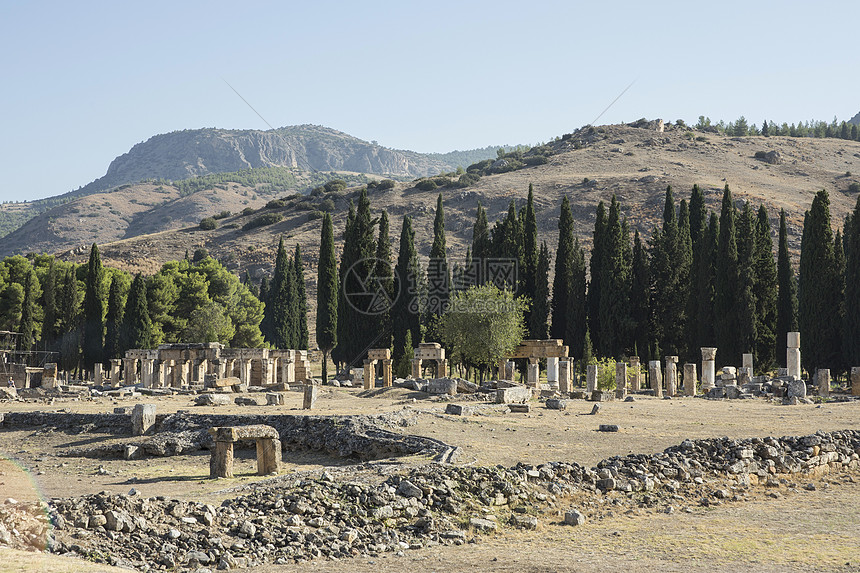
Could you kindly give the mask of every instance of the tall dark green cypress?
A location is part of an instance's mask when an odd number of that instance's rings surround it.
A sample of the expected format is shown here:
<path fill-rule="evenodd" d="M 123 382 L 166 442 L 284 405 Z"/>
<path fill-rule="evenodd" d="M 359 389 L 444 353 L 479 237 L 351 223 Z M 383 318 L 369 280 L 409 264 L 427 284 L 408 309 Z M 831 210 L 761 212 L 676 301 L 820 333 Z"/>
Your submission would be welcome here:
<path fill-rule="evenodd" d="M 377 279 L 377 288 L 381 290 L 378 294 L 379 303 L 376 310 L 377 330 L 381 337 L 378 343 L 380 348 L 390 348 L 392 340 L 391 307 L 395 296 L 395 283 L 392 266 L 392 253 L 389 233 L 390 226 L 387 212 L 383 210 L 379 222 L 379 228 L 376 252 L 376 264 L 375 275 Z"/>
<path fill-rule="evenodd" d="M 24 290 L 24 296 L 22 304 L 20 322 L 18 329 L 20 336 L 21 351 L 30 351 L 35 343 L 35 301 L 33 297 L 33 292 L 36 286 L 37 279 L 32 269 L 27 272 L 23 286 Z"/>
<path fill-rule="evenodd" d="M 269 316 L 270 332 L 271 337 L 268 341 L 276 348 L 283 349 L 293 348 L 293 325 L 290 311 L 291 265 L 285 248 L 283 236 L 279 241 L 274 268 L 274 272 L 269 291 L 266 312 Z"/>
<path fill-rule="evenodd" d="M 567 306 L 566 329 L 564 338 L 574 355 L 579 352 L 584 352 L 588 330 L 587 272 L 584 251 L 577 237 L 573 241 L 571 268 L 571 279 L 568 293 Z M 587 347 L 591 349 L 590 338 Z"/>
<path fill-rule="evenodd" d="M 295 349 L 307 350 L 309 343 L 309 333 L 307 321 L 307 315 L 308 309 L 304 271 L 300 246 L 297 242 L 295 249 L 293 260 L 297 298 L 295 302 L 296 314 L 295 318 L 296 328 Z"/>
<path fill-rule="evenodd" d="M 755 230 L 755 283 L 754 292 L 756 304 L 756 338 L 754 346 L 755 358 L 755 363 L 761 372 L 770 370 L 776 362 L 776 331 L 778 284 L 776 263 L 774 259 L 770 223 L 767 210 L 762 204 L 758 211 Z"/>
<path fill-rule="evenodd" d="M 537 266 L 535 270 L 535 288 L 533 301 L 529 318 L 529 338 L 536 339 L 542 340 L 547 338 L 548 334 L 549 296 L 549 280 L 548 273 L 550 262 L 550 257 L 547 245 L 543 242 L 539 251 Z"/>
<path fill-rule="evenodd" d="M 59 307 L 62 313 L 61 328 L 62 335 L 60 341 L 60 365 L 63 370 L 70 371 L 78 367 L 80 360 L 81 329 L 80 302 L 75 266 L 73 265 L 67 270 L 63 286 L 61 300 Z"/>
<path fill-rule="evenodd" d="M 395 301 L 392 314 L 392 319 L 394 334 L 394 357 L 399 360 L 411 359 L 411 356 L 404 356 L 406 337 L 406 333 L 410 332 L 410 339 L 414 347 L 422 340 L 420 319 L 421 305 L 420 297 L 421 287 L 419 280 L 421 271 L 416 250 L 414 244 L 414 233 L 410 216 L 403 219 L 400 237 L 398 259 L 395 269 L 395 273 L 400 286 L 400 294 Z"/>
<path fill-rule="evenodd" d="M 646 363 L 649 359 L 649 349 L 652 345 L 651 305 L 650 276 L 647 253 L 637 230 L 634 235 L 632 268 L 631 273 L 630 304 L 633 327 L 632 337 L 634 346 L 640 354 L 640 359 Z"/>
<path fill-rule="evenodd" d="M 573 280 L 574 234 L 572 214 L 568 197 L 564 196 L 562 200 L 558 225 L 559 232 L 556 253 L 555 270 L 553 283 L 551 309 L 552 317 L 550 332 L 551 339 L 564 339 L 569 348 L 579 351 L 579 347 L 573 346 L 567 335 L 567 323 L 568 301 Z"/>
<path fill-rule="evenodd" d="M 110 286 L 109 291 L 106 319 L 105 352 L 106 359 L 122 358 L 121 350 L 122 344 L 121 337 L 125 302 L 123 298 L 122 286 L 117 276 L 114 276 Z"/>
<path fill-rule="evenodd" d="M 337 308 L 338 313 L 337 324 L 337 343 L 331 353 L 333 362 L 339 367 L 348 361 L 347 357 L 350 346 L 349 338 L 350 332 L 346 321 L 351 319 L 350 311 L 346 297 L 345 290 L 346 275 L 354 262 L 354 243 L 353 239 L 356 215 L 355 204 L 350 200 L 346 223 L 343 235 L 344 248 L 342 252 L 338 271 L 339 275 L 339 284 Z"/>
<path fill-rule="evenodd" d="M 102 363 L 104 358 L 103 353 L 104 321 L 103 278 L 104 273 L 97 245 L 93 243 L 90 254 L 85 285 L 83 321 L 83 349 L 82 356 L 83 368 L 88 371 L 92 371 L 95 363 Z"/>
<path fill-rule="evenodd" d="M 322 378 L 325 383 L 328 379 L 328 355 L 337 343 L 337 323 L 338 283 L 337 264 L 335 252 L 332 221 L 329 213 L 325 213 L 323 220 L 321 235 L 317 283 L 316 342 L 323 354 L 322 367 Z"/>
<path fill-rule="evenodd" d="M 720 232 L 715 262 L 715 286 L 714 299 L 715 329 L 718 351 L 722 357 L 723 364 L 736 364 L 741 362 L 741 354 L 746 351 L 741 348 L 737 336 L 737 330 L 740 320 L 738 309 L 738 287 L 740 280 L 738 265 L 738 250 L 735 233 L 735 210 L 728 184 L 724 189 L 719 226 Z"/>
<path fill-rule="evenodd" d="M 375 254 L 377 246 L 375 231 L 376 222 L 372 217 L 370 201 L 365 190 L 361 191 L 350 236 L 344 243 L 344 260 L 352 261 L 342 282 L 344 292 L 351 294 L 345 313 L 346 327 L 348 333 L 346 337 L 339 337 L 339 346 L 344 345 L 346 352 L 345 360 L 350 364 L 359 364 L 366 354 L 367 348 L 375 348 L 384 335 L 376 331 L 371 306 L 373 299 L 372 293 L 367 291 L 369 281 L 367 279 L 373 275 L 375 268 Z M 361 293 L 361 297 L 353 296 L 357 293 Z"/>
<path fill-rule="evenodd" d="M 841 324 L 839 320 L 838 295 L 841 279 L 838 275 L 829 207 L 830 203 L 828 193 L 823 190 L 816 194 L 805 224 L 802 245 L 798 294 L 799 323 L 801 335 L 801 350 L 803 365 L 810 372 L 817 368 L 836 368 L 841 354 Z"/>
<path fill-rule="evenodd" d="M 55 352 L 59 351 L 57 343 L 59 312 L 57 301 L 58 293 L 58 274 L 56 266 L 56 259 L 52 258 L 45 276 L 43 287 L 42 306 L 43 304 L 43 319 L 41 333 L 41 341 L 43 350 L 50 352 Z"/>
<path fill-rule="evenodd" d="M 681 360 L 695 362 L 699 353 L 692 343 L 695 339 L 695 332 L 696 328 L 692 313 L 694 309 L 694 282 L 692 240 L 692 233 L 690 219 L 690 211 L 686 200 L 682 199 L 679 205 L 678 216 L 678 241 L 676 247 L 676 264 L 678 295 L 681 302 L 678 306 L 681 311 L 677 328 L 681 332 L 682 340 L 677 344 Z"/>
<path fill-rule="evenodd" d="M 539 247 L 537 233 L 536 212 L 535 214 L 533 186 L 529 184 L 527 203 L 523 214 L 523 263 L 520 272 L 520 292 L 531 300 L 536 300 L 537 281 L 540 280 L 537 269 L 539 254 Z M 533 308 L 525 312 L 526 323 L 531 325 L 530 316 Z"/>
<path fill-rule="evenodd" d="M 686 237 L 682 239 L 671 186 L 668 186 L 665 197 L 662 229 L 656 230 L 652 237 L 651 255 L 652 305 L 657 346 L 668 355 L 681 355 L 686 353 L 688 344 L 685 338 L 686 310 L 689 286 L 688 282 L 690 260 L 689 241 Z M 685 225 L 688 234 L 688 220 Z M 686 207 L 684 213 L 688 214 Z"/>
<path fill-rule="evenodd" d="M 712 347 L 716 346 L 715 314 L 714 310 L 715 288 L 716 281 L 715 274 L 715 261 L 719 236 L 719 223 L 716 214 L 711 211 L 708 223 L 701 240 L 696 289 L 697 298 L 695 320 L 697 325 L 696 338 L 698 347 Z"/>
<path fill-rule="evenodd" d="M 633 324 L 630 308 L 631 269 L 625 255 L 625 242 L 629 241 L 629 237 L 625 235 L 621 221 L 620 206 L 613 194 L 603 240 L 602 251 L 603 260 L 600 265 L 600 299 L 598 332 L 601 355 L 619 359 L 630 344 Z"/>
<path fill-rule="evenodd" d="M 476 219 L 473 228 L 473 235 L 471 249 L 473 264 L 476 267 L 478 283 L 482 283 L 486 281 L 486 277 L 483 276 L 485 272 L 485 260 L 491 256 L 491 245 L 490 232 L 485 210 L 479 201 L 478 205 Z"/>
<path fill-rule="evenodd" d="M 778 350 L 784 348 L 787 342 L 787 333 L 798 331 L 798 315 L 797 285 L 788 249 L 787 229 L 785 211 L 781 209 L 778 244 L 777 267 L 778 295 L 777 302 L 777 317 L 775 339 L 775 346 Z M 786 352 L 777 350 L 777 362 L 782 368 L 786 367 Z"/>
<path fill-rule="evenodd" d="M 269 341 L 273 339 L 272 326 L 271 319 L 272 321 L 270 298 L 270 280 L 265 274 L 260 279 L 258 299 L 264 304 L 264 313 L 260 325 L 260 330 L 264 340 Z"/>
<path fill-rule="evenodd" d="M 600 344 L 599 326 L 600 300 L 602 295 L 601 272 L 604 255 L 605 232 L 607 224 L 605 205 L 601 200 L 596 208 L 596 216 L 593 234 L 593 240 L 590 261 L 590 282 L 588 288 L 588 317 L 590 337 L 594 350 L 598 356 L 603 356 L 604 352 Z"/>
<path fill-rule="evenodd" d="M 835 281 L 836 283 L 834 304 L 838 310 L 838 339 L 844 343 L 837 350 L 837 356 L 831 366 L 835 373 L 838 374 L 846 371 L 845 355 L 842 351 L 844 344 L 845 300 L 844 301 L 845 289 L 846 256 L 844 250 L 844 240 L 841 231 L 837 229 L 834 240 Z"/>
<path fill-rule="evenodd" d="M 130 349 L 150 349 L 153 345 L 153 328 L 149 312 L 146 283 L 142 276 L 138 273 L 132 282 L 126 302 L 123 316 L 122 339 L 122 353 Z"/>
<path fill-rule="evenodd" d="M 757 338 L 757 325 L 755 291 L 755 228 L 756 224 L 750 203 L 746 202 L 739 218 L 737 227 L 738 261 L 738 275 L 740 280 L 737 286 L 737 317 L 738 321 L 735 326 L 737 343 L 742 353 L 754 352 L 755 342 Z"/>
<path fill-rule="evenodd" d="M 429 312 L 436 317 L 441 316 L 448 304 L 451 280 L 447 260 L 444 214 L 443 200 L 441 192 L 437 198 L 436 211 L 434 221 L 434 237 L 430 252 L 430 256 L 427 269 L 427 281 Z M 432 339 L 437 340 L 438 336 L 433 332 Z"/>
<path fill-rule="evenodd" d="M 853 212 L 847 219 L 844 227 L 846 264 L 845 269 L 845 299 L 843 334 L 843 349 L 844 359 L 848 367 L 860 366 L 860 195 Z"/>

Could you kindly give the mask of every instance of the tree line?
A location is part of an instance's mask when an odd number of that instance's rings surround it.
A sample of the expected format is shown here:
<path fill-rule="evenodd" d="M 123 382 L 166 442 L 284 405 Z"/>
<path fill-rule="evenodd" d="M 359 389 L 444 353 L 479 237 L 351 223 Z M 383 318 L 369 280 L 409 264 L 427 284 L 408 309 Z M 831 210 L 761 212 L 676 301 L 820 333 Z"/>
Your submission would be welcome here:
<path fill-rule="evenodd" d="M 749 124 L 744 116 L 740 116 L 737 120 L 726 122 L 722 120 L 716 123 L 712 123 L 710 118 L 703 116 L 699 116 L 698 122 L 694 127 L 699 130 L 706 131 L 715 131 L 730 136 L 740 137 L 747 136 L 778 136 L 828 138 L 836 138 L 856 141 L 860 141 L 860 126 L 844 121 L 838 122 L 835 117 L 831 122 L 816 120 L 787 124 L 764 120 L 760 128 L 753 124 Z M 678 125 L 685 126 L 683 120 L 677 120 Z"/>

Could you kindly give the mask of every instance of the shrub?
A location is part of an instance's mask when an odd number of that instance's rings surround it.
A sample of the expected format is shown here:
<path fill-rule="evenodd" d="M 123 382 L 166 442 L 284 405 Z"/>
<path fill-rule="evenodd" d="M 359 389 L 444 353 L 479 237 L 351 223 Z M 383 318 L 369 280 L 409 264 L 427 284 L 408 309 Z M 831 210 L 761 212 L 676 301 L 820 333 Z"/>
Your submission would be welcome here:
<path fill-rule="evenodd" d="M 249 215 L 255 213 L 256 211 L 254 208 L 250 207 L 246 207 L 246 208 L 242 210 L 241 214 L 244 215 Z"/>
<path fill-rule="evenodd" d="M 395 181 L 391 179 L 383 179 L 377 183 L 377 188 L 381 190 L 385 190 L 390 189 L 395 187 Z"/>
<path fill-rule="evenodd" d="M 615 378 L 615 368 L 616 361 L 611 358 L 606 358 L 600 359 L 592 358 L 589 362 L 589 364 L 596 364 L 598 372 L 597 383 L 597 389 L 602 390 L 612 390 L 616 389 Z"/>
<path fill-rule="evenodd" d="M 300 202 L 295 205 L 296 210 L 304 211 L 313 210 L 316 206 L 310 201 L 306 200 Z"/>
<path fill-rule="evenodd" d="M 436 183 L 437 187 L 450 187 L 453 185 L 453 181 L 448 177 L 437 177 L 432 180 Z"/>
<path fill-rule="evenodd" d="M 324 186 L 325 190 L 330 193 L 340 193 L 344 191 L 347 187 L 346 181 L 339 179 L 334 179 L 327 182 Z"/>
<path fill-rule="evenodd" d="M 535 155 L 533 156 L 526 157 L 523 161 L 525 165 L 529 166 L 542 165 L 548 163 L 547 157 L 542 155 Z"/>
<path fill-rule="evenodd" d="M 202 230 L 207 231 L 213 230 L 217 228 L 217 223 L 214 217 L 208 217 L 201 220 L 198 227 Z"/>
<path fill-rule="evenodd" d="M 330 212 L 334 211 L 335 207 L 335 203 L 330 197 L 321 202 L 319 206 L 319 210 L 323 212 Z"/>
<path fill-rule="evenodd" d="M 224 210 L 219 213 L 213 216 L 213 219 L 218 220 L 223 219 L 229 217 L 232 213 L 228 210 Z"/>
<path fill-rule="evenodd" d="M 259 227 L 273 224 L 283 220 L 283 215 L 276 213 L 266 213 L 254 219 L 243 225 L 242 230 L 247 231 Z"/>
<path fill-rule="evenodd" d="M 266 208 L 270 209 L 286 207 L 288 202 L 286 199 L 277 199 L 269 201 L 266 205 Z"/>
<path fill-rule="evenodd" d="M 761 150 L 755 152 L 754 157 L 757 159 L 764 159 L 766 155 L 766 152 Z"/>
<path fill-rule="evenodd" d="M 475 173 L 467 173 L 460 176 L 458 180 L 458 187 L 464 188 L 474 184 L 480 180 L 481 176 Z"/>
<path fill-rule="evenodd" d="M 860 192 L 860 183 L 857 182 L 853 182 L 849 185 L 848 190 L 849 192 L 856 193 Z"/>
<path fill-rule="evenodd" d="M 308 220 L 310 221 L 320 219 L 324 217 L 324 212 L 319 210 L 314 210 L 308 213 Z"/>
<path fill-rule="evenodd" d="M 418 189 L 422 191 L 431 191 L 439 187 L 433 179 L 422 179 L 414 186 Z"/>

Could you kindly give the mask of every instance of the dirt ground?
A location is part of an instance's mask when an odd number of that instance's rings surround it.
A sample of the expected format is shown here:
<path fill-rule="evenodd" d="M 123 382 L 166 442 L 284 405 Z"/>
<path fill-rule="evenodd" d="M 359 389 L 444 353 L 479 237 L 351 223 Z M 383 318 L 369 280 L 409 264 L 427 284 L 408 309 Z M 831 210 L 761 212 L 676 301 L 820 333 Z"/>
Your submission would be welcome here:
<path fill-rule="evenodd" d="M 504 531 L 463 547 L 432 548 L 373 559 L 357 559 L 347 565 L 350 571 L 397 571 L 418 568 L 425 571 L 476 569 L 482 571 L 597 571 L 620 567 L 632 571 L 860 571 L 860 473 L 825 476 L 826 488 L 785 490 L 778 500 L 767 496 L 764 487 L 754 490 L 751 501 L 663 514 L 647 513 L 617 516 L 574 529 L 560 524 L 558 516 L 546 515 L 536 532 Z M 414 398 L 423 395 L 399 389 L 324 389 L 313 414 L 371 414 L 403 409 L 415 411 L 415 423 L 392 431 L 432 437 L 464 449 L 458 463 L 483 465 L 572 461 L 589 466 L 614 455 L 660 451 L 687 438 L 805 435 L 817 431 L 860 427 L 860 401 L 787 407 L 762 400 L 709 401 L 698 398 L 657 399 L 637 396 L 636 402 L 604 402 L 598 415 L 589 415 L 593 403 L 571 400 L 568 411 L 547 410 L 535 401 L 530 414 L 513 414 L 491 405 L 479 409 L 478 415 L 464 417 L 444 415 L 445 402 Z M 123 494 L 133 487 L 146 496 L 160 495 L 215 503 L 234 494 L 230 490 L 258 481 L 253 450 L 237 450 L 235 479 L 208 479 L 208 453 L 129 461 L 60 456 L 70 448 L 129 442 L 131 438 L 100 434 L 73 434 L 30 429 L 0 431 L 0 497 L 22 500 L 70 496 L 107 490 Z M 192 407 L 192 397 L 72 400 L 43 404 L 4 404 L 3 411 L 40 410 L 44 411 L 111 412 L 114 407 L 144 402 L 156 404 L 158 414 L 185 410 L 196 413 L 302 414 L 300 392 L 290 392 L 285 406 Z M 321 454 L 284 452 L 284 475 L 326 470 L 347 480 L 362 472 L 366 478 L 404 468 L 392 463 L 360 464 Z M 39 556 L 44 566 L 10 553 L 0 570 L 63 570 L 46 556 Z M 344 563 L 322 561 L 313 565 L 319 571 L 343 570 Z M 260 572 L 305 570 L 306 566 L 261 566 Z M 597 432 L 600 423 L 618 424 L 618 433 Z M 406 464 L 425 463 L 425 459 L 399 459 Z"/>

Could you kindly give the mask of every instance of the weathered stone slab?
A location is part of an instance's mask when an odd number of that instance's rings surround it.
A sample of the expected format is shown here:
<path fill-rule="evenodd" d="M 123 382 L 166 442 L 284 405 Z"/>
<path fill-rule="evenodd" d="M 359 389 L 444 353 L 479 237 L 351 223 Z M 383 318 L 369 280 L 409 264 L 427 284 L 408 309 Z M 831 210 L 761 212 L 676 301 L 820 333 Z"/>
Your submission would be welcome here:
<path fill-rule="evenodd" d="M 515 404 L 507 404 L 507 406 L 512 413 L 530 413 L 530 404 Z"/>
<path fill-rule="evenodd" d="M 435 395 L 441 395 L 445 394 L 450 395 L 456 395 L 458 385 L 456 379 L 446 378 L 437 378 L 428 380 L 428 393 Z"/>
<path fill-rule="evenodd" d="M 277 430 L 271 426 L 259 424 L 254 425 L 238 426 L 216 427 L 209 428 L 208 432 L 216 442 L 234 442 L 246 439 L 256 439 L 260 438 L 279 439 L 280 437 Z"/>
<path fill-rule="evenodd" d="M 319 394 L 319 386 L 312 384 L 306 384 L 304 388 L 303 403 L 303 409 L 313 409 L 314 406 Z"/>
<path fill-rule="evenodd" d="M 507 388 L 499 388 L 496 392 L 496 403 L 511 404 L 518 403 L 523 404 L 528 402 L 531 398 L 531 389 L 524 386 L 514 386 Z"/>
<path fill-rule="evenodd" d="M 806 397 L 807 393 L 807 387 L 805 381 L 800 379 L 796 379 L 789 382 L 785 395 L 789 398 L 795 397 L 798 398 L 802 398 Z"/>
<path fill-rule="evenodd" d="M 132 434 L 136 436 L 144 435 L 150 432 L 156 421 L 156 406 L 153 404 L 138 404 L 133 407 L 131 418 L 132 424 Z"/>
<path fill-rule="evenodd" d="M 568 406 L 568 401 L 563 399 L 550 398 L 552 399 L 547 399 L 545 404 L 548 409 L 562 410 L 566 410 Z"/>
<path fill-rule="evenodd" d="M 211 381 L 211 386 L 218 388 L 237 386 L 242 384 L 240 378 L 236 377 L 225 377 L 223 378 L 217 378 Z"/>
<path fill-rule="evenodd" d="M 600 402 L 613 401 L 615 397 L 614 391 L 608 391 L 596 390 L 591 393 L 589 401 Z"/>
<path fill-rule="evenodd" d="M 446 406 L 445 414 L 456 415 L 461 415 L 466 416 L 474 414 L 474 407 L 459 404 L 455 404 L 451 403 Z"/>
<path fill-rule="evenodd" d="M 218 394 L 208 393 L 199 395 L 195 400 L 195 404 L 199 406 L 217 406 L 228 405 L 231 401 L 231 397 L 226 394 Z"/>
<path fill-rule="evenodd" d="M 266 394 L 267 405 L 285 405 L 285 397 L 283 393 L 275 392 L 271 392 Z"/>
<path fill-rule="evenodd" d="M 617 425 L 613 424 L 600 424 L 598 428 L 598 431 L 603 432 L 617 432 L 619 431 L 619 427 Z"/>
<path fill-rule="evenodd" d="M 241 406 L 261 406 L 260 402 L 255 398 L 243 396 L 234 398 L 234 404 Z"/>

